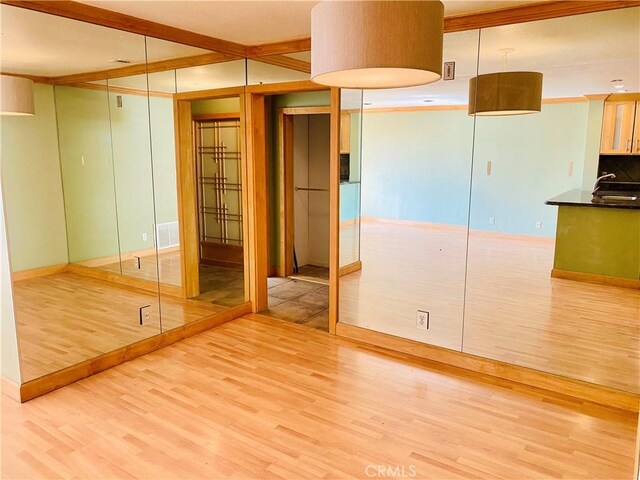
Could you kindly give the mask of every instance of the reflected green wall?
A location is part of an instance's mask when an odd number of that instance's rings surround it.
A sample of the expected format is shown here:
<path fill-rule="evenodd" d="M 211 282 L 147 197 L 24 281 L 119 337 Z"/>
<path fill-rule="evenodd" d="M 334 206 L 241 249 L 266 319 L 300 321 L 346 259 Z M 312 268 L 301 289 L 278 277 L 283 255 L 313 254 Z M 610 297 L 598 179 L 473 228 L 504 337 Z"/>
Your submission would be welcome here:
<path fill-rule="evenodd" d="M 53 86 L 34 83 L 35 116 L 1 116 L 1 147 L 2 177 L 5 200 L 6 220 L 12 270 L 17 271 L 52 265 L 67 263 L 67 240 L 59 158 Z"/>
<path fill-rule="evenodd" d="M 226 98 L 205 100 L 195 101 L 191 102 L 192 115 L 220 113 L 234 113 L 239 112 L 240 104 L 239 97 L 233 97 L 231 98 Z"/>

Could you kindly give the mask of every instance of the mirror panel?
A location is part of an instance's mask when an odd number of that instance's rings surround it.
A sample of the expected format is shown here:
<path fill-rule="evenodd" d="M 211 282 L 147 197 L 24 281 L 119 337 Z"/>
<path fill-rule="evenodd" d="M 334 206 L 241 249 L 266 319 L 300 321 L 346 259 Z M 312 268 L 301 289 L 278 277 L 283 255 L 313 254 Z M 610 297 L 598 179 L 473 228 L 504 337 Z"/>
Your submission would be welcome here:
<path fill-rule="evenodd" d="M 591 188 L 598 174 L 598 159 L 604 97 L 588 100 L 584 95 L 617 93 L 610 80 L 623 78 L 626 89 L 637 92 L 640 86 L 640 9 L 633 8 L 485 29 L 481 33 L 479 73 L 502 72 L 504 48 L 513 49 L 507 56 L 506 70 L 543 72 L 543 104 L 541 113 L 515 116 L 477 117 L 470 222 L 464 346 L 464 352 L 636 393 L 639 393 L 638 357 L 640 295 L 637 290 L 551 277 L 557 266 L 568 254 L 578 271 L 605 274 L 595 267 L 603 256 L 611 259 L 606 268 L 613 269 L 616 239 L 603 236 L 621 237 L 635 228 L 633 223 L 607 227 L 610 218 L 621 210 L 547 205 L 547 201 L 566 192 L 584 192 L 591 206 Z M 565 253 L 558 248 L 570 229 L 583 229 Z M 579 218 L 587 223 L 574 223 Z M 635 248 L 630 241 L 626 248 Z"/>
<path fill-rule="evenodd" d="M 261 60 L 253 59 L 247 59 L 247 84 L 249 85 L 288 82 L 310 80 L 310 52 L 301 52 L 296 54 L 265 56 Z M 270 63 L 275 59 L 275 63 Z"/>
<path fill-rule="evenodd" d="M 456 79 L 413 88 L 364 91 L 362 129 L 361 220 L 360 249 L 361 269 L 340 278 L 340 322 L 456 350 L 462 349 L 462 339 L 470 176 L 472 161 L 474 121 L 466 113 L 468 81 L 477 71 L 478 30 L 448 34 L 444 38 L 444 61 L 456 61 Z"/>

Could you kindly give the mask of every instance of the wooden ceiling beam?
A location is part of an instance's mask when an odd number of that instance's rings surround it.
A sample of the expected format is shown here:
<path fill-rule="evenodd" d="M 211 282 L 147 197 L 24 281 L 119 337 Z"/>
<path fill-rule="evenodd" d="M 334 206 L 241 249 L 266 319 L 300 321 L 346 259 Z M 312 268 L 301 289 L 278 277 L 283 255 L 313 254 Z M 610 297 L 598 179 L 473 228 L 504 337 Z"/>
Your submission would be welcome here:
<path fill-rule="evenodd" d="M 294 53 L 304 51 L 309 51 L 311 48 L 311 38 L 303 38 L 300 39 L 281 42 L 277 42 L 255 45 L 247 46 L 246 54 L 247 58 L 253 58 L 261 56 L 274 55 L 279 55 L 289 53 Z"/>
<path fill-rule="evenodd" d="M 63 0 L 0 0 L 0 3 L 72 19 L 129 32 L 175 42 L 227 54 L 244 57 L 246 53 L 246 45 L 224 40 L 135 17 L 73 1 Z"/>
<path fill-rule="evenodd" d="M 83 73 L 73 74 L 55 77 L 50 77 L 50 83 L 57 84 L 69 84 L 90 82 L 92 81 L 131 76 L 197 66 L 213 64 L 239 59 L 244 57 L 235 56 L 216 52 L 211 53 L 152 62 L 145 64 L 138 64 L 115 68 Z"/>
<path fill-rule="evenodd" d="M 267 56 L 254 57 L 252 60 L 289 69 L 309 74 L 311 73 L 311 65 L 307 62 L 282 55 L 271 55 Z"/>
<path fill-rule="evenodd" d="M 18 73 L 6 72 L 0 72 L 1 75 L 13 76 L 18 77 L 29 79 L 36 83 L 53 84 L 53 77 L 39 76 L 31 75 Z"/>
<path fill-rule="evenodd" d="M 591 0 L 582 1 L 566 0 L 551 1 L 512 7 L 479 13 L 445 17 L 444 24 L 445 33 L 493 27 L 548 19 L 625 8 L 640 6 L 640 1 L 616 0 L 603 1 Z"/>

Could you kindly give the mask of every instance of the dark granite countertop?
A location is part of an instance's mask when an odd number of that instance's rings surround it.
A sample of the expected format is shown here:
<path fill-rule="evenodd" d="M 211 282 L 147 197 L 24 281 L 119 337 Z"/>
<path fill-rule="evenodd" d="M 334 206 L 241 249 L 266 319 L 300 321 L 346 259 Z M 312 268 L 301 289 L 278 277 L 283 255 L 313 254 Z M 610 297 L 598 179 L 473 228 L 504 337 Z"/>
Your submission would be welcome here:
<path fill-rule="evenodd" d="M 547 205 L 568 206 L 588 207 L 611 208 L 634 209 L 640 209 L 640 194 L 638 200 L 606 200 L 596 197 L 594 198 L 591 192 L 578 190 L 576 189 L 564 193 L 551 199 L 546 202 Z"/>

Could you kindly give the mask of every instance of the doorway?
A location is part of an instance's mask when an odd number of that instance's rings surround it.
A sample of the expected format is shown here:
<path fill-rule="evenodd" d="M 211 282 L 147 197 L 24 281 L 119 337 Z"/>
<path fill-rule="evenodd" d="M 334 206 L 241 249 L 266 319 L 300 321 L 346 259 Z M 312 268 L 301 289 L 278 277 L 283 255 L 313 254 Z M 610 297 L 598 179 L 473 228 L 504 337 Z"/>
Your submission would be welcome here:
<path fill-rule="evenodd" d="M 328 107 L 284 108 L 278 111 L 280 155 L 279 197 L 280 225 L 279 246 L 280 256 L 277 267 L 268 280 L 268 314 L 273 317 L 328 331 L 329 315 L 329 246 L 330 224 L 329 220 L 330 206 L 329 190 L 330 170 L 330 112 Z"/>

